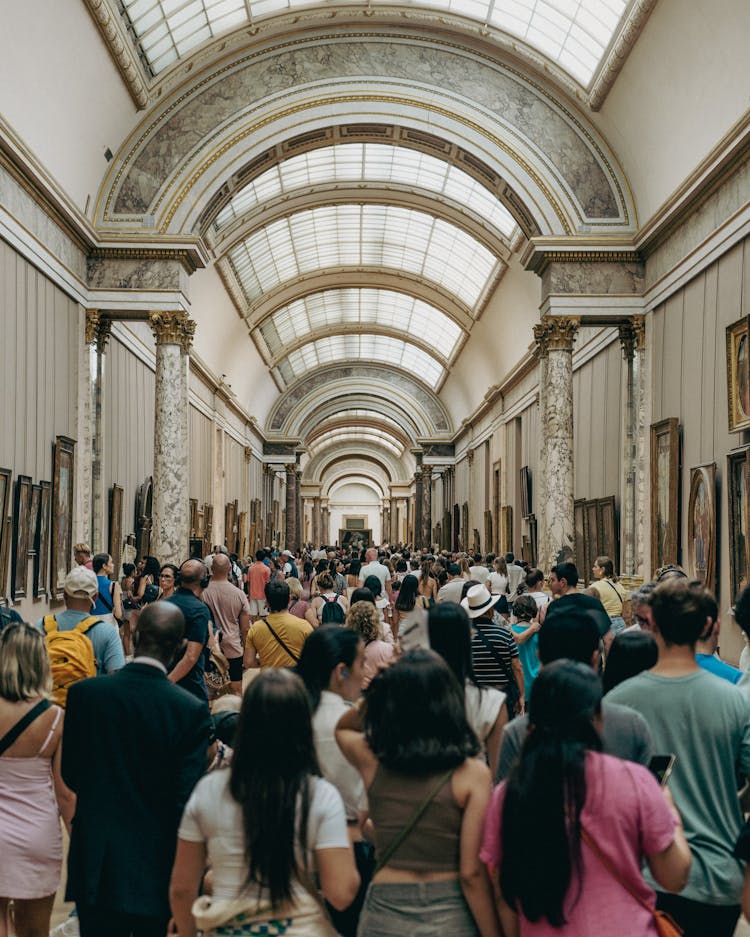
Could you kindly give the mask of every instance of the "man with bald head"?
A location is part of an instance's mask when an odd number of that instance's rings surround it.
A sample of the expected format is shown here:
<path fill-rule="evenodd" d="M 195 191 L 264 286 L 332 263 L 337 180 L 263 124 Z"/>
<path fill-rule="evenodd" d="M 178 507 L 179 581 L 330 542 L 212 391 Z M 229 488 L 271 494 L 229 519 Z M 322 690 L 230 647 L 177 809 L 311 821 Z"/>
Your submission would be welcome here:
<path fill-rule="evenodd" d="M 223 554 L 219 554 L 214 557 L 211 570 L 211 581 L 204 591 L 202 597 L 211 612 L 214 624 L 221 634 L 221 648 L 229 663 L 229 675 L 233 692 L 238 695 L 242 695 L 243 651 L 250 623 L 250 608 L 245 593 L 229 581 L 232 567 L 230 557 Z"/>
<path fill-rule="evenodd" d="M 134 661 L 110 676 L 92 678 L 73 684 L 68 693 L 64 728 L 62 770 L 65 782 L 77 796 L 68 860 L 67 899 L 76 902 L 82 937 L 164 937 L 169 919 L 168 886 L 174 857 L 177 829 L 184 805 L 205 768 L 210 719 L 205 704 L 168 681 L 166 674 L 176 652 L 182 647 L 185 617 L 175 605 L 164 601 L 147 605 L 138 619 Z"/>
<path fill-rule="evenodd" d="M 204 675 L 207 658 L 211 616 L 208 606 L 202 600 L 202 594 L 209 582 L 207 566 L 201 559 L 190 559 L 183 563 L 179 571 L 179 580 L 175 593 L 164 601 L 175 604 L 183 614 L 185 621 L 184 637 L 187 642 L 183 653 L 178 655 L 168 676 L 170 681 L 182 687 L 208 705 L 208 696 Z M 218 553 L 213 562 L 220 558 Z"/>
<path fill-rule="evenodd" d="M 393 596 L 391 582 L 391 576 L 389 570 L 382 563 L 378 562 L 378 551 L 375 547 L 371 547 L 366 551 L 365 558 L 367 563 L 361 567 L 359 575 L 359 583 L 360 587 L 364 586 L 367 577 L 373 575 L 377 577 L 381 583 L 381 594 L 387 594 L 389 601 L 392 601 Z"/>

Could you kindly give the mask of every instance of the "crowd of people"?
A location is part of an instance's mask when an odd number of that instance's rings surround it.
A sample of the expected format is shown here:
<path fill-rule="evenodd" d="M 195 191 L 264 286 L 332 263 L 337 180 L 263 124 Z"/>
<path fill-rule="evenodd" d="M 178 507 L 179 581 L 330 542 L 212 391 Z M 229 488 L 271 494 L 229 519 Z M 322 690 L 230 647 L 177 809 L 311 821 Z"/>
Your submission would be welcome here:
<path fill-rule="evenodd" d="M 622 937 L 732 937 L 742 910 L 750 917 L 750 825 L 744 823 L 743 798 L 750 767 L 750 678 L 719 657 L 720 618 L 715 597 L 677 567 L 666 568 L 631 596 L 617 579 L 611 558 L 597 557 L 586 589 L 572 561 L 545 572 L 504 556 L 411 550 L 401 545 L 346 552 L 334 548 L 262 549 L 244 562 L 221 547 L 176 566 L 146 555 L 116 578 L 111 557 L 78 544 L 64 587 L 64 607 L 31 624 L 6 609 L 0 622 L 0 937 L 47 937 L 68 838 L 66 899 L 74 909 L 53 933 L 86 937 L 214 937 L 271 934 L 292 937 Z M 750 633 L 750 588 L 737 598 L 734 619 Z"/>

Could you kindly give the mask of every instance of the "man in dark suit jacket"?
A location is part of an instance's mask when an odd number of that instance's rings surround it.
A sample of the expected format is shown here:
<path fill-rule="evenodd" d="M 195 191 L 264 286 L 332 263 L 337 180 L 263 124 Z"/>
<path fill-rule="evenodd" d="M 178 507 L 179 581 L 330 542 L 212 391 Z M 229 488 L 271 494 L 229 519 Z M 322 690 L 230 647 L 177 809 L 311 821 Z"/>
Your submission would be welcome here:
<path fill-rule="evenodd" d="M 172 603 L 160 602 L 148 606 L 139 617 L 135 661 L 111 676 L 91 678 L 73 685 L 69 691 L 64 725 L 62 771 L 65 782 L 77 796 L 68 861 L 67 900 L 75 900 L 79 915 L 81 937 L 165 937 L 169 918 L 168 887 L 174 856 L 178 823 L 190 792 L 205 770 L 210 718 L 205 704 L 167 679 L 167 670 L 184 637 L 184 616 Z"/>

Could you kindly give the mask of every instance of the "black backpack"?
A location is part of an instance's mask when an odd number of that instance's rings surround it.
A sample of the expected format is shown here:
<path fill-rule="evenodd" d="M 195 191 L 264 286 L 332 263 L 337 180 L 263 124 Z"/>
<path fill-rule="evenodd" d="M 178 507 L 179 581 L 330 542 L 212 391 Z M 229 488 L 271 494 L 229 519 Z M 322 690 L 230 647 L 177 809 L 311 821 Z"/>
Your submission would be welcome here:
<path fill-rule="evenodd" d="M 11 609 L 4 607 L 0 607 L 0 633 L 4 630 L 5 627 L 13 623 L 21 623 L 24 621 L 17 612 Z"/>

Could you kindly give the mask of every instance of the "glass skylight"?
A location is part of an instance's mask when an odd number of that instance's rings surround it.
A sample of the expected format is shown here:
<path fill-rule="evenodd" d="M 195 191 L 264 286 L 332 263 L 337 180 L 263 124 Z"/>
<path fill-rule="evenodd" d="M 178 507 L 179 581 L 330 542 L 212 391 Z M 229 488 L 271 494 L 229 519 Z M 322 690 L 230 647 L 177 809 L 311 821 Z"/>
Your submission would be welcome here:
<path fill-rule="evenodd" d="M 404 4 L 439 10 L 446 10 L 495 27 L 522 39 L 560 65 L 584 85 L 589 82 L 628 5 L 628 0 L 428 0 L 412 0 Z M 325 3 L 306 0 L 121 0 L 125 17 L 130 24 L 146 61 L 155 75 L 202 43 L 237 26 L 302 7 L 322 7 Z"/>
<path fill-rule="evenodd" d="M 384 447 L 399 459 L 404 451 L 404 446 L 388 432 L 367 427 L 360 429 L 336 429 L 322 433 L 308 445 L 308 453 L 312 455 L 317 451 L 333 444 L 339 444 L 351 442 L 365 442 Z"/>
<path fill-rule="evenodd" d="M 462 335 L 462 329 L 448 316 L 428 303 L 394 291 L 365 288 L 331 290 L 306 296 L 279 309 L 261 325 L 260 332 L 271 354 L 275 357 L 286 347 L 307 336 L 313 336 L 317 330 L 334 326 L 379 325 L 403 332 L 405 337 L 411 335 L 424 337 L 442 357 L 449 359 Z"/>
<path fill-rule="evenodd" d="M 376 205 L 334 205 L 306 210 L 278 220 L 255 232 L 229 252 L 229 260 L 249 302 L 253 301 L 283 282 L 322 268 L 345 266 L 375 265 L 405 271 L 430 281 L 453 293 L 470 308 L 475 305 L 496 265 L 494 255 L 468 233 L 445 221 L 424 213 L 398 206 Z"/>
<path fill-rule="evenodd" d="M 213 226 L 219 230 L 247 212 L 278 196 L 311 186 L 341 182 L 401 183 L 411 188 L 444 195 L 473 211 L 505 236 L 510 237 L 515 227 L 515 221 L 505 206 L 482 185 L 461 169 L 433 156 L 406 147 L 383 144 L 367 143 L 363 144 L 342 144 L 318 149 L 291 157 L 265 171 L 238 192 L 217 216 Z"/>
<path fill-rule="evenodd" d="M 280 364 L 278 370 L 286 383 L 290 383 L 288 374 L 293 381 L 309 370 L 331 363 L 345 363 L 360 359 L 371 360 L 403 369 L 433 388 L 439 384 L 445 373 L 442 364 L 425 351 L 413 345 L 395 338 L 370 334 L 348 334 L 315 340 L 291 352 Z"/>

